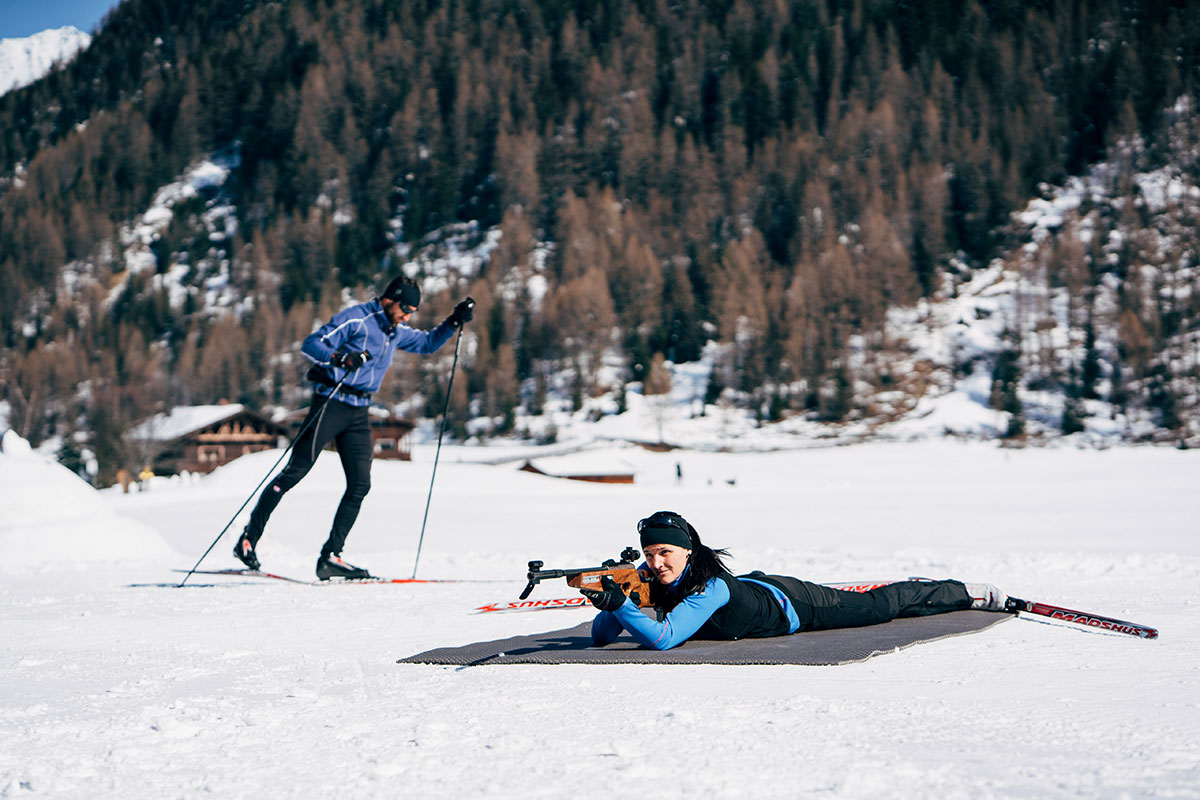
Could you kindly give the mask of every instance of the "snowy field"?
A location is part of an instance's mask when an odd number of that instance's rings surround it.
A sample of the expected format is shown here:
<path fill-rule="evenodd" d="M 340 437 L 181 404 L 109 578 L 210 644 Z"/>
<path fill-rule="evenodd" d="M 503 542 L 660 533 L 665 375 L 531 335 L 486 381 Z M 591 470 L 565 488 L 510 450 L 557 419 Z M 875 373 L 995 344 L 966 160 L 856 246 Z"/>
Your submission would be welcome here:
<path fill-rule="evenodd" d="M 246 456 L 204 479 L 156 479 L 146 492 L 98 491 L 6 440 L 0 466 L 0 798 L 548 797 L 652 794 L 665 797 L 1200 797 L 1200 453 L 1148 448 L 1005 450 L 983 443 L 925 442 L 744 454 L 687 451 L 659 454 L 617 445 L 570 454 L 571 466 L 625 464 L 637 473 L 633 487 L 585 484 L 518 472 L 514 463 L 487 465 L 471 449 L 445 449 L 440 467 L 418 576 L 481 581 L 422 585 L 302 585 L 234 577 L 195 576 L 184 589 L 167 586 L 196 560 L 279 454 Z M 428 649 L 564 627 L 591 617 L 587 609 L 478 615 L 477 606 L 517 598 L 530 558 L 554 567 L 593 565 L 636 543 L 635 521 L 661 507 L 682 512 L 708 543 L 732 549 L 738 571 L 760 568 L 820 581 L 921 576 L 989 580 L 1014 595 L 1157 626 L 1162 638 L 1153 642 L 1025 617 L 973 635 L 943 640 L 840 667 L 560 666 L 443 667 L 395 664 L 395 659 Z M 411 575 L 433 450 L 418 446 L 414 463 L 375 463 L 372 489 L 344 555 L 379 575 Z M 329 453 L 279 507 L 259 548 L 266 569 L 308 579 L 343 485 L 337 459 Z M 233 568 L 231 530 L 204 564 Z M 539 585 L 533 597 L 568 597 L 564 583 Z"/>

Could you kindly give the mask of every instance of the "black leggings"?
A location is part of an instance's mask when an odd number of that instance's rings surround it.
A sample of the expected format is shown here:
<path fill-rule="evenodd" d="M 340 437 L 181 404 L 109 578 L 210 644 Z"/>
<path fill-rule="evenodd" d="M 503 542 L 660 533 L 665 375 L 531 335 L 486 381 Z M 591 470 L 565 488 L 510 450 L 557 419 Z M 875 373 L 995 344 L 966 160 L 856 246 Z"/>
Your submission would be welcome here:
<path fill-rule="evenodd" d="M 854 627 L 877 624 L 901 617 L 911 617 L 937 614 L 969 608 L 972 601 L 963 584 L 954 580 L 932 581 L 907 581 L 891 584 L 866 592 L 855 592 L 836 589 L 786 576 L 767 576 L 789 595 L 800 621 L 799 631 Z"/>
<path fill-rule="evenodd" d="M 329 536 L 322 548 L 322 555 L 341 552 L 348 534 L 356 519 L 362 502 L 370 488 L 370 470 L 373 447 L 370 432 L 368 409 L 364 406 L 353 406 L 314 394 L 313 402 L 302 426 L 302 434 L 294 441 L 291 458 L 286 466 L 263 492 L 251 515 L 246 532 L 252 543 L 257 543 L 271 514 L 285 493 L 308 473 L 322 449 L 332 440 L 336 442 L 336 447 L 346 478 L 346 490 L 340 501 Z"/>

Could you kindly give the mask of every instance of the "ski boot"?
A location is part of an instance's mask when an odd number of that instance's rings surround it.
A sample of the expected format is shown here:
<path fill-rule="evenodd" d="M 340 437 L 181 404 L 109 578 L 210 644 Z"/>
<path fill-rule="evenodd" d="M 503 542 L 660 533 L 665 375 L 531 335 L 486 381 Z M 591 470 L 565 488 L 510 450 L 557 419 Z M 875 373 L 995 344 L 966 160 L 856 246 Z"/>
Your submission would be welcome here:
<path fill-rule="evenodd" d="M 321 554 L 316 565 L 316 574 L 319 580 L 324 581 L 334 578 L 353 580 L 369 579 L 373 577 L 366 569 L 353 565 L 341 558 L 340 554 Z"/>
<path fill-rule="evenodd" d="M 978 584 L 966 583 L 965 586 L 972 600 L 971 609 L 989 611 L 1005 611 L 1008 597 L 996 587 L 990 584 Z"/>
<path fill-rule="evenodd" d="M 261 565 L 257 557 L 254 544 L 250 539 L 245 529 L 237 541 L 233 550 L 234 556 L 246 566 L 250 570 L 259 572 Z"/>

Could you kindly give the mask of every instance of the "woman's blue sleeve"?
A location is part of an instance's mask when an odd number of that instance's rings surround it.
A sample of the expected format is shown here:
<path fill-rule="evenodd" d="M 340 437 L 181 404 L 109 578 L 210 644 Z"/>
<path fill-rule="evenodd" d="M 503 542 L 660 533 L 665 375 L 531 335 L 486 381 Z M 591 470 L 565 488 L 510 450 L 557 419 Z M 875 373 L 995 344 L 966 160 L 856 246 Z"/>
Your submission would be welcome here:
<path fill-rule="evenodd" d="M 660 623 L 648 617 L 630 600 L 610 615 L 642 645 L 655 650 L 667 650 L 685 642 L 698 631 L 716 611 L 728 603 L 730 598 L 729 589 L 722 580 L 714 578 L 709 580 L 703 591 L 688 595 Z M 593 637 L 595 641 L 596 625 L 594 621 L 593 626 Z"/>

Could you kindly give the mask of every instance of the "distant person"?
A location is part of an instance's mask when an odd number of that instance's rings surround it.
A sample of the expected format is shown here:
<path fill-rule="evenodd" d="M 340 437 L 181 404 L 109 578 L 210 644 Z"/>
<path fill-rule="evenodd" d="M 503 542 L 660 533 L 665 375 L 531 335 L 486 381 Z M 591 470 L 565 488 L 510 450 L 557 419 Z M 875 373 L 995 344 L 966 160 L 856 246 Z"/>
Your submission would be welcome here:
<path fill-rule="evenodd" d="M 1007 597 L 991 584 L 965 584 L 955 580 L 898 582 L 865 592 L 839 590 L 791 577 L 754 572 L 736 577 L 722 563 L 727 553 L 702 544 L 695 528 L 676 512 L 659 511 L 637 523 L 645 561 L 641 568 L 651 572 L 650 599 L 658 611 L 659 621 L 647 617 L 610 576 L 602 579 L 603 591 L 582 591 L 600 611 L 591 624 L 594 645 L 611 644 L 624 629 L 644 647 L 665 651 L 693 638 L 716 640 L 774 637 L 807 631 L 873 625 L 901 617 L 923 616 L 970 609 L 1004 612 Z"/>
<path fill-rule="evenodd" d="M 306 377 L 315 384 L 312 402 L 286 466 L 262 493 L 234 549 L 234 555 L 252 571 L 261 568 L 255 549 L 269 518 L 283 495 L 308 473 L 320 452 L 331 440 L 335 442 L 347 484 L 316 565 L 316 576 L 321 580 L 336 578 L 360 579 L 371 577 L 367 570 L 344 561 L 340 553 L 370 486 L 370 469 L 373 451 L 368 412 L 372 394 L 378 390 L 397 350 L 422 354 L 434 353 L 452 337 L 454 330 L 472 319 L 474 301 L 465 298 L 441 324 L 429 331 L 414 330 L 406 324 L 420 306 L 421 293 L 415 281 L 401 275 L 390 282 L 379 298 L 344 309 L 302 342 L 302 353 L 314 362 Z"/>
<path fill-rule="evenodd" d="M 681 464 L 680 462 L 677 462 L 675 466 L 676 480 L 676 485 L 682 485 L 683 479 L 683 474 Z"/>

